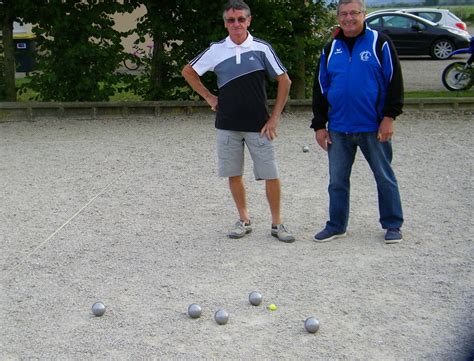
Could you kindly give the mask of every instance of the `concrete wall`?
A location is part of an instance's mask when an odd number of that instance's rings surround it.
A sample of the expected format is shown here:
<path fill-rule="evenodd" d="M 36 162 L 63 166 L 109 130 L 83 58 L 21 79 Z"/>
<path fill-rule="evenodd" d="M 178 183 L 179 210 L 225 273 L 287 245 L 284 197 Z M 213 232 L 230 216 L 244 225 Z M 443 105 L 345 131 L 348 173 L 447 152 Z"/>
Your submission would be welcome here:
<path fill-rule="evenodd" d="M 204 101 L 138 101 L 136 102 L 4 102 L 0 102 L 0 123 L 5 122 L 27 120 L 32 121 L 46 117 L 62 119 L 66 118 L 83 119 L 98 119 L 114 117 L 130 118 L 135 119 L 139 117 L 159 117 L 164 114 L 191 114 L 204 112 L 211 114 L 210 106 Z M 404 112 L 419 112 L 442 111 L 450 113 L 460 112 L 460 117 L 471 116 L 474 112 L 474 98 L 410 98 L 405 100 Z M 311 111 L 311 99 L 297 100 L 290 99 L 284 109 L 291 112 L 300 111 Z M 270 107 L 274 104 L 274 100 L 269 100 Z"/>

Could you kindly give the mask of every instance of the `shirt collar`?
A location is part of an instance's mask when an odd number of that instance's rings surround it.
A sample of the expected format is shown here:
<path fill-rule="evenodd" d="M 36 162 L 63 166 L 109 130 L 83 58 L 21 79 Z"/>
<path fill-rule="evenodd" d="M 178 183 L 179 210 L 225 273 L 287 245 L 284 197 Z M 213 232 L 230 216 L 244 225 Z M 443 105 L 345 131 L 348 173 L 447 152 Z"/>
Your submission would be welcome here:
<path fill-rule="evenodd" d="M 251 44 L 253 40 L 253 36 L 248 32 L 248 35 L 246 39 L 243 43 L 239 45 L 234 43 L 230 38 L 228 35 L 225 41 L 226 41 L 226 46 L 229 48 L 233 48 L 242 47 L 247 48 L 251 47 Z"/>
<path fill-rule="evenodd" d="M 344 40 L 344 41 L 348 39 L 349 38 L 345 36 L 341 28 L 339 26 L 336 31 L 334 33 L 334 38 L 342 40 Z M 367 27 L 365 22 L 363 28 L 362 32 L 352 39 L 355 39 L 363 36 L 366 32 L 366 29 Z"/>

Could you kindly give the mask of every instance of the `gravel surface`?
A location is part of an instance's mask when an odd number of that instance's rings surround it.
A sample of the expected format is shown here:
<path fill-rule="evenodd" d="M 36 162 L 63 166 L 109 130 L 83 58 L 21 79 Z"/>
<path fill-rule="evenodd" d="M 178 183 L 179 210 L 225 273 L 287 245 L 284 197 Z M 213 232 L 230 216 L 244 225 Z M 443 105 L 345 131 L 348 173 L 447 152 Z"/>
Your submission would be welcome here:
<path fill-rule="evenodd" d="M 225 179 L 216 177 L 213 115 L 202 115 L 129 121 L 114 119 L 100 121 L 44 120 L 33 122 L 0 123 L 1 214 L 0 233 L 0 359 L 230 359 L 467 360 L 473 344 L 472 234 L 473 198 L 472 169 L 472 113 L 405 114 L 396 123 L 394 167 L 399 180 L 405 213 L 404 243 L 386 246 L 379 226 L 375 186 L 366 162 L 358 155 L 353 170 L 351 217 L 348 238 L 318 245 L 310 239 L 324 225 L 327 215 L 327 158 L 316 145 L 308 124 L 310 113 L 296 113 L 283 116 L 277 145 L 283 189 L 283 216 L 298 239 L 294 244 L 284 244 L 269 235 L 270 218 L 262 183 L 252 180 L 251 162 L 247 161 L 245 173 L 254 231 L 242 240 L 230 240 L 224 235 L 237 218 Z M 303 320 L 314 315 L 322 325 L 316 334 L 308 334 L 303 327 Z M 225 325 L 216 325 L 212 316 L 219 307 L 228 310 L 231 320 Z M 186 315 L 187 306 L 194 302 L 202 305 L 202 318 L 192 319 Z M 99 299 L 108 307 L 103 317 L 93 317 L 90 306 Z M 250 306 L 247 295 L 255 289 L 263 294 L 262 306 Z M 275 312 L 265 307 L 271 303 L 278 305 Z M 311 145 L 308 153 L 301 152 L 304 144 Z"/>

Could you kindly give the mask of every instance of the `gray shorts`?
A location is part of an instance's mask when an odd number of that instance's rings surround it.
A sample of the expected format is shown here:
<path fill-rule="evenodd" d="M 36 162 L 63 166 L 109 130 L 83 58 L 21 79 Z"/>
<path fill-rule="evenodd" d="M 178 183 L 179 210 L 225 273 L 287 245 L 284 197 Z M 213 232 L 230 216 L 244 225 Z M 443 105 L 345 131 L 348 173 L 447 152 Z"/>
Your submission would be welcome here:
<path fill-rule="evenodd" d="M 246 144 L 252 158 L 254 175 L 256 180 L 278 179 L 278 171 L 276 162 L 274 142 L 269 140 L 266 136 L 260 137 L 260 132 L 242 132 L 217 129 L 218 176 L 225 177 L 239 176 L 243 175 L 244 163 L 244 144 Z"/>

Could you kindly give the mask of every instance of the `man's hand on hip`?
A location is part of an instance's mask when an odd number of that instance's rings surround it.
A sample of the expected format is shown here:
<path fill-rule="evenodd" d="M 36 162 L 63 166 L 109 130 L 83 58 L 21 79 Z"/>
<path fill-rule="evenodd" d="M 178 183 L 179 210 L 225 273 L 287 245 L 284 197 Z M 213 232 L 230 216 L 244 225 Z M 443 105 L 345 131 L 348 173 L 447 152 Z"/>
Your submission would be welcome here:
<path fill-rule="evenodd" d="M 206 102 L 210 105 L 212 111 L 217 111 L 218 105 L 218 97 L 212 94 L 210 94 L 205 98 Z"/>

